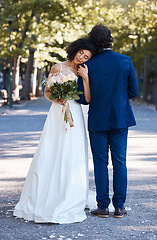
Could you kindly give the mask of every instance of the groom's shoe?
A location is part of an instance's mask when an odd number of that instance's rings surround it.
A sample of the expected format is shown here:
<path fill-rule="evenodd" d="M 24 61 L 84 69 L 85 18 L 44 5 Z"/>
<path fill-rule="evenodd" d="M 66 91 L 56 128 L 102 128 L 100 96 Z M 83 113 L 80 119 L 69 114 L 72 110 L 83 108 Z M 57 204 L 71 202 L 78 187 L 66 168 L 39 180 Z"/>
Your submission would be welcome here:
<path fill-rule="evenodd" d="M 123 216 L 127 214 L 127 210 L 126 212 L 125 208 L 121 209 L 120 208 L 116 208 L 114 213 L 114 217 L 116 218 L 120 218 L 125 217 Z"/>
<path fill-rule="evenodd" d="M 96 209 L 91 211 L 92 214 L 97 216 L 106 218 L 109 217 L 109 209 L 108 208 L 102 209 L 98 208 Z"/>

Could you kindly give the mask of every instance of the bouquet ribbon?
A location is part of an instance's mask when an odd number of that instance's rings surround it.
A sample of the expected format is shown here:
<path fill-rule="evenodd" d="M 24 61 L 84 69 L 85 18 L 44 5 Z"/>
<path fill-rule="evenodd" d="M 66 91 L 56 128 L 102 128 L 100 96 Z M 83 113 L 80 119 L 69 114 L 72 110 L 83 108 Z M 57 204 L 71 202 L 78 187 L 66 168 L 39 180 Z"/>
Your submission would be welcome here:
<path fill-rule="evenodd" d="M 71 127 L 75 127 L 74 126 L 71 114 L 70 109 L 68 101 L 64 107 L 63 105 L 63 110 L 62 111 L 64 115 L 64 118 L 66 122 L 69 122 L 69 126 Z M 67 128 L 66 129 L 67 131 Z"/>

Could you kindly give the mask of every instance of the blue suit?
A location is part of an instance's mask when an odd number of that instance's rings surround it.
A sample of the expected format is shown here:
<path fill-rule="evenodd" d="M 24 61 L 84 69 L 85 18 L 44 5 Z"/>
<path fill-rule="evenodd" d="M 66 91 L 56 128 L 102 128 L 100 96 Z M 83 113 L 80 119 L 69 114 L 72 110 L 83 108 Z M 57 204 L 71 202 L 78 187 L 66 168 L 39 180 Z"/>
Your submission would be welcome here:
<path fill-rule="evenodd" d="M 90 83 L 91 97 L 91 101 L 89 105 L 88 127 L 92 152 L 93 156 L 96 188 L 98 207 L 102 209 L 108 207 L 110 201 L 109 197 L 108 165 L 108 152 L 110 147 L 113 167 L 113 186 L 114 192 L 113 199 L 113 204 L 115 208 L 123 208 L 126 197 L 127 181 L 126 158 L 127 139 L 128 127 L 132 126 L 136 124 L 135 120 L 129 100 L 130 99 L 136 97 L 138 93 L 138 87 L 135 70 L 130 57 L 116 53 L 111 50 L 105 50 L 104 52 L 99 54 L 92 58 L 87 63 Z M 87 104 L 84 95 L 80 95 L 80 99 L 76 102 L 83 104 Z M 83 83 L 81 78 L 79 76 L 78 83 L 78 90 L 83 90 Z"/>

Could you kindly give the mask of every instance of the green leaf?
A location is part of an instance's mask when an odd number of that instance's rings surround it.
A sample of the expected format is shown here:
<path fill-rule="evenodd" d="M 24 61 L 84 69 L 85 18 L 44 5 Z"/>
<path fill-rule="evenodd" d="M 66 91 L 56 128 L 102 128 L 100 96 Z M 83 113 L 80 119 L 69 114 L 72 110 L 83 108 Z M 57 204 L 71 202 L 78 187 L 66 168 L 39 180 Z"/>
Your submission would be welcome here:
<path fill-rule="evenodd" d="M 73 99 L 78 100 L 81 98 L 76 94 L 74 94 L 73 97 Z"/>
<path fill-rule="evenodd" d="M 70 111 L 71 118 L 74 123 L 73 115 L 72 117 L 72 112 Z"/>
<path fill-rule="evenodd" d="M 77 91 L 78 96 L 79 95 L 84 93 L 81 91 Z"/>
<path fill-rule="evenodd" d="M 64 122 L 65 120 L 67 124 L 68 120 L 66 112 L 65 111 L 64 120 Z"/>
<path fill-rule="evenodd" d="M 62 97 L 65 99 L 66 98 L 66 94 L 62 93 Z"/>
<path fill-rule="evenodd" d="M 56 96 L 51 94 L 50 99 L 51 100 L 55 99 L 56 97 Z"/>

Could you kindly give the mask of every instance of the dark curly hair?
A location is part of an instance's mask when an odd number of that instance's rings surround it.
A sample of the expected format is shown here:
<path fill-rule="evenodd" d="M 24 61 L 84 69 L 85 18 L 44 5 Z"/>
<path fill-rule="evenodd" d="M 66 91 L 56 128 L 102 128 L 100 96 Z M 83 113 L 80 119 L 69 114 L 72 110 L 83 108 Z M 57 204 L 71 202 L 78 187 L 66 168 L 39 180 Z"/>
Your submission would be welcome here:
<path fill-rule="evenodd" d="M 70 61 L 72 61 L 77 53 L 78 52 L 81 50 L 89 50 L 92 54 L 92 58 L 97 52 L 97 48 L 91 39 L 92 38 L 86 37 L 82 37 L 84 38 L 80 38 L 73 42 L 69 44 L 69 45 L 66 50 L 68 55 L 69 56 L 67 56 Z"/>
<path fill-rule="evenodd" d="M 95 25 L 89 33 L 88 35 L 96 46 L 97 48 L 98 53 L 103 51 L 105 47 L 106 48 L 112 48 L 113 37 L 111 36 L 111 32 L 107 27 L 102 24 L 99 24 Z"/>

